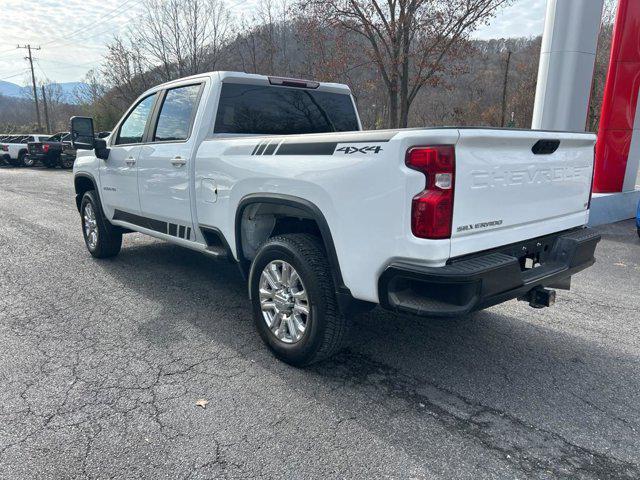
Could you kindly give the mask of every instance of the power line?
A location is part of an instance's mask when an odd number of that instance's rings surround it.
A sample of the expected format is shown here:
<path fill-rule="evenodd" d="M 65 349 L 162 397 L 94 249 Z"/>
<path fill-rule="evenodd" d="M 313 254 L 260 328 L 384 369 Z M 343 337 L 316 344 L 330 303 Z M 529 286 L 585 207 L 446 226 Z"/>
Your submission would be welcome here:
<path fill-rule="evenodd" d="M 137 0 L 130 4 L 129 2 L 125 2 L 119 5 L 110 11 L 100 16 L 101 22 L 112 19 L 136 6 L 140 4 L 144 0 Z M 89 27 L 83 27 L 73 31 L 65 36 L 65 39 L 55 39 L 42 45 L 50 45 L 58 42 L 70 44 L 70 38 L 85 32 L 94 31 Z M 83 38 L 86 40 L 105 33 L 114 28 L 110 27 L 101 31 L 95 32 L 92 36 Z M 121 25 L 126 25 L 143 14 L 132 17 Z M 118 13 L 117 11 L 126 6 L 126 8 Z"/>
<path fill-rule="evenodd" d="M 23 75 L 28 72 L 28 69 L 25 68 L 20 72 L 6 77 L 0 78 L 0 81 L 5 80 L 6 80 Z"/>
<path fill-rule="evenodd" d="M 66 35 L 65 38 L 57 38 L 41 44 L 41 46 L 55 45 L 56 43 L 61 44 L 72 45 L 78 48 L 102 48 L 102 46 L 93 46 L 77 44 L 77 39 L 71 38 L 85 32 L 92 32 L 92 35 L 83 38 L 83 40 L 88 40 L 112 31 L 114 27 L 110 27 L 98 31 L 94 31 L 89 27 L 83 27 L 75 30 Z M 101 22 L 112 19 L 124 13 L 141 4 L 145 0 L 136 0 L 131 3 L 128 1 L 123 2 L 111 10 L 100 16 Z M 139 14 L 123 22 L 121 26 L 126 25 L 146 14 L 148 12 L 144 11 Z M 246 0 L 239 0 L 228 6 L 225 5 L 227 9 L 231 11 L 243 3 L 246 3 Z M 14 51 L 17 49 L 8 49 L 0 52 L 0 55 Z M 94 63 L 88 62 L 84 64 Z"/>
<path fill-rule="evenodd" d="M 104 48 L 106 45 L 92 47 L 87 45 L 78 44 L 77 39 L 71 38 L 85 32 L 92 31 L 89 27 L 84 27 L 75 30 L 68 34 L 65 39 L 54 39 L 42 44 L 38 49 L 42 46 L 52 45 L 58 43 L 72 45 L 77 48 Z M 102 22 L 114 18 L 128 10 L 142 3 L 145 0 L 136 0 L 131 3 L 127 0 L 106 13 L 100 17 Z M 57 60 L 53 60 L 41 59 L 44 61 L 79 67 L 93 65 L 100 61 L 86 62 L 79 64 Z M 83 40 L 88 40 L 104 34 L 114 28 L 110 27 L 97 32 L 93 31 L 92 35 L 83 38 Z M 146 14 L 148 11 L 144 11 L 122 23 L 121 26 L 126 25 Z M 241 4 L 246 2 L 246 0 L 239 0 L 228 6 L 224 5 L 229 11 L 233 10 Z M 9 49 L 4 51 L 0 51 L 0 54 L 14 51 L 16 49 Z M 12 78 L 24 74 L 23 73 L 9 76 L 5 78 Z M 44 72 L 38 62 L 38 66 L 44 75 Z M 28 48 L 28 46 L 24 47 L 17 46 L 16 48 Z M 125 7 L 125 10 L 119 11 Z M 33 79 L 35 85 L 35 80 Z"/>
<path fill-rule="evenodd" d="M 10 49 L 9 49 L 1 51 L 0 50 L 0 54 L 11 52 L 14 52 L 17 48 L 18 47 Z"/>

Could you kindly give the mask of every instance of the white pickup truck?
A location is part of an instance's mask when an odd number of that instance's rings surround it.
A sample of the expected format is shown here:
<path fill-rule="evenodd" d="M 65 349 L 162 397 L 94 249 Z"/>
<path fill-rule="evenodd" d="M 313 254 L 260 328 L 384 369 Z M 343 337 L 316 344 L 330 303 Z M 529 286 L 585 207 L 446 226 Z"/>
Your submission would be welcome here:
<path fill-rule="evenodd" d="M 51 136 L 42 134 L 33 134 L 29 135 L 20 135 L 8 136 L 6 140 L 0 141 L 0 157 L 4 159 L 8 164 L 15 166 L 33 166 L 34 160 L 29 156 L 28 147 L 28 142 L 42 142 L 47 140 Z"/>
<path fill-rule="evenodd" d="M 92 119 L 78 116 L 71 120 L 72 143 L 79 152 L 74 167 L 75 190 L 86 246 L 93 257 L 110 257 L 119 253 L 123 233 L 137 231 L 213 256 L 236 262 L 247 281 L 256 327 L 263 340 L 279 358 L 298 366 L 326 358 L 344 346 L 352 313 L 380 304 L 386 309 L 423 316 L 457 316 L 515 298 L 528 301 L 532 307 L 549 306 L 555 300 L 555 288 L 569 289 L 571 275 L 593 264 L 598 235 L 585 228 L 589 216 L 595 138 L 593 134 L 477 128 L 428 128 L 364 131 L 348 86 L 229 72 L 212 72 L 162 84 L 144 93 L 124 115 L 107 141 L 95 138 Z"/>

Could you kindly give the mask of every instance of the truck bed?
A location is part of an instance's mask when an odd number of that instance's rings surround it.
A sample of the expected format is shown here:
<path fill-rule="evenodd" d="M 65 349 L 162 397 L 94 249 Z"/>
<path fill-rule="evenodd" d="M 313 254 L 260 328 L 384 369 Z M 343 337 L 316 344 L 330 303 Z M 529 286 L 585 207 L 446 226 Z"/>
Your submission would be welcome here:
<path fill-rule="evenodd" d="M 432 267 L 443 266 L 451 258 L 583 226 L 587 223 L 595 135 L 582 133 L 474 128 L 417 128 L 410 129 L 282 136 L 235 136 L 215 135 L 201 144 L 196 156 L 195 180 L 197 187 L 212 178 L 215 183 L 217 208 L 211 209 L 211 188 L 196 189 L 196 213 L 203 224 L 220 226 L 231 246 L 235 245 L 234 216 L 229 214 L 246 195 L 260 192 L 300 197 L 316 205 L 325 216 L 333 235 L 346 284 L 358 298 L 377 301 L 376 280 L 387 265 L 399 260 L 408 260 Z M 455 149 L 455 177 L 451 239 L 418 239 L 411 231 L 411 200 L 425 189 L 425 175 L 404 165 L 409 148 L 431 145 L 453 145 Z M 544 149 L 536 154 L 532 149 L 542 140 Z"/>

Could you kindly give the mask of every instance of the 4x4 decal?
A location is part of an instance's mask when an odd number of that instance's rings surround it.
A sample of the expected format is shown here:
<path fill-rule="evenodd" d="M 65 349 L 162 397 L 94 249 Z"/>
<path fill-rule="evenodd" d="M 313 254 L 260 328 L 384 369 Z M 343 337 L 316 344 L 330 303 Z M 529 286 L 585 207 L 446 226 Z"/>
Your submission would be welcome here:
<path fill-rule="evenodd" d="M 366 154 L 371 153 L 376 154 L 383 150 L 381 146 L 366 146 L 360 147 L 350 146 L 347 146 L 336 149 L 336 152 L 344 152 L 344 154 L 352 154 L 359 153 Z"/>

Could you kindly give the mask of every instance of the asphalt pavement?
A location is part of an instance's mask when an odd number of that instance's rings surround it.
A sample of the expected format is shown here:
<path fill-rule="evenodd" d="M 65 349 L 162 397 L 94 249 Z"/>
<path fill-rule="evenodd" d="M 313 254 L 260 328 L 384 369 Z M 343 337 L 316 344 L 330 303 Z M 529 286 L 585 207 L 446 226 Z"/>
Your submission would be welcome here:
<path fill-rule="evenodd" d="M 254 330 L 244 282 L 234 266 L 137 234 L 127 235 L 119 257 L 97 262 L 86 252 L 75 207 L 71 171 L 0 167 L 0 479 L 131 478 L 168 479 L 186 478 L 427 478 L 431 479 L 552 478 L 640 478 L 640 242 L 631 221 L 603 227 L 595 266 L 575 277 L 571 292 L 559 291 L 556 306 L 538 311 L 517 300 L 456 320 L 425 320 L 391 314 L 379 309 L 358 317 L 350 348 L 336 358 L 308 369 L 294 369 L 272 358 Z"/>

